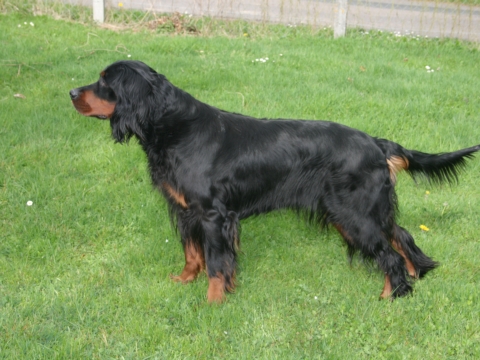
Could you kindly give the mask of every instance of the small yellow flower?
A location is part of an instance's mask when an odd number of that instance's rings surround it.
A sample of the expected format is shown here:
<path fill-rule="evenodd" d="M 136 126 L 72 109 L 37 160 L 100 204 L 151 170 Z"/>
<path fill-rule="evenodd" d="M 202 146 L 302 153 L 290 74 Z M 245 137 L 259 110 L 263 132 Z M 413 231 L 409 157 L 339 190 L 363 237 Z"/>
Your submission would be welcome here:
<path fill-rule="evenodd" d="M 420 229 L 427 232 L 428 231 L 430 230 L 428 227 L 422 224 L 421 226 L 420 224 Z"/>
<path fill-rule="evenodd" d="M 245 32 L 243 35 L 244 37 L 248 37 L 249 36 L 248 33 Z"/>
<path fill-rule="evenodd" d="M 427 190 L 425 193 L 427 195 L 431 194 L 429 193 L 431 192 Z"/>
<path fill-rule="evenodd" d="M 123 7 L 123 3 L 121 2 L 119 2 L 118 5 L 119 7 Z"/>

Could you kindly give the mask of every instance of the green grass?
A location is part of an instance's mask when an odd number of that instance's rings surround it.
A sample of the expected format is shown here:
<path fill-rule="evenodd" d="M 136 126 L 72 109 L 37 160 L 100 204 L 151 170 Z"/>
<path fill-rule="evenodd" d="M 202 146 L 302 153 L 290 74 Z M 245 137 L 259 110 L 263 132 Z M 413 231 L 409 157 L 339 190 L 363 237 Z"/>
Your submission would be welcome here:
<path fill-rule="evenodd" d="M 236 22 L 224 37 L 220 26 L 207 37 L 181 36 L 144 30 L 118 32 L 47 18 L 12 13 L 0 16 L 0 342 L 0 359 L 214 359 L 218 358 L 313 359 L 472 359 L 480 358 L 480 264 L 479 260 L 480 216 L 479 157 L 470 162 L 458 185 L 433 187 L 401 175 L 397 187 L 400 204 L 399 223 L 411 231 L 420 247 L 443 265 L 415 285 L 414 295 L 391 302 L 377 300 L 383 285 L 383 275 L 357 258 L 349 267 L 345 247 L 337 234 L 305 223 L 287 210 L 244 220 L 237 290 L 222 306 L 206 305 L 207 278 L 203 276 L 187 287 L 169 281 L 169 273 L 178 273 L 184 264 L 179 240 L 169 223 L 165 201 L 151 188 L 144 155 L 135 141 L 123 146 L 112 143 L 108 123 L 79 116 L 71 106 L 68 90 L 95 81 L 102 68 L 115 60 L 132 58 L 144 61 L 197 98 L 218 107 L 255 116 L 330 119 L 400 143 L 407 147 L 430 152 L 449 151 L 480 143 L 480 57 L 478 45 L 454 40 L 419 40 L 374 32 L 349 31 L 347 38 L 333 40 L 330 32 L 274 26 L 251 32 L 252 24 Z M 431 228 L 427 233 L 419 229 L 421 223 Z M 254 59 L 269 57 L 265 64 Z M 436 72 L 427 73 L 427 64 Z"/>

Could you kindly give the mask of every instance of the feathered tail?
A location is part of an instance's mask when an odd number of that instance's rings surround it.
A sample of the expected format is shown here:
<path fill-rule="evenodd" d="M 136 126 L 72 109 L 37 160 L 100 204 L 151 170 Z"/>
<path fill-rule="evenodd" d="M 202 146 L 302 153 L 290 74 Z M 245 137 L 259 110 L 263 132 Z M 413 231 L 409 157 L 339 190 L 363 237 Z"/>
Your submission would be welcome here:
<path fill-rule="evenodd" d="M 385 154 L 389 167 L 392 180 L 395 180 L 397 173 L 402 170 L 406 170 L 414 179 L 417 175 L 423 175 L 431 182 L 437 183 L 446 182 L 456 182 L 460 171 L 465 167 L 467 159 L 473 158 L 475 152 L 480 151 L 480 145 L 475 146 L 452 152 L 446 153 L 429 154 L 413 150 L 407 150 L 400 145 L 391 141 L 383 139 L 375 139 L 378 145 Z"/>

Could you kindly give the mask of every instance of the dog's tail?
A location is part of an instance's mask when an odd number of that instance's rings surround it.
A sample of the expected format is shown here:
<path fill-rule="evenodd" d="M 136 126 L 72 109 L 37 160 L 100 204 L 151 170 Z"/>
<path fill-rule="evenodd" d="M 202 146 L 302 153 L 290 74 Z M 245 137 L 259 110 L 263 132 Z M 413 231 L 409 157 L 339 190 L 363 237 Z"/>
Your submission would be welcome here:
<path fill-rule="evenodd" d="M 407 150 L 400 145 L 391 141 L 383 139 L 375 139 L 377 144 L 385 154 L 391 177 L 394 184 L 396 180 L 396 175 L 400 170 L 405 170 L 414 178 L 418 175 L 423 175 L 431 182 L 435 183 L 448 182 L 456 182 L 458 179 L 458 173 L 466 166 L 466 159 L 473 158 L 475 152 L 480 151 L 480 145 L 475 146 L 452 152 L 446 153 L 429 154 L 413 150 Z"/>

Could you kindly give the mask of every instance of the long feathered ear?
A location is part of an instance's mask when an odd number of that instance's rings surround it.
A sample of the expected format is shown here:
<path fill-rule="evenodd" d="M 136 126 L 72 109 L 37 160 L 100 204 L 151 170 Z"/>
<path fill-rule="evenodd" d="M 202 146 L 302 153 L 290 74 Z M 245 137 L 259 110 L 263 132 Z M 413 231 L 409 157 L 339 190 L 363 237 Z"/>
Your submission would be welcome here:
<path fill-rule="evenodd" d="M 158 74 L 146 65 L 139 62 L 119 62 L 113 64 L 105 70 L 105 75 L 109 78 L 108 83 L 117 96 L 117 100 L 114 113 L 110 119 L 112 131 L 112 135 L 116 141 L 120 143 L 128 141 L 132 136 L 136 136 L 141 140 L 145 140 L 145 132 L 155 115 L 154 113 L 159 110 L 155 106 L 155 98 L 158 94 L 158 90 L 161 84 L 165 79 L 163 75 Z"/>

